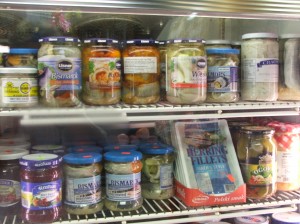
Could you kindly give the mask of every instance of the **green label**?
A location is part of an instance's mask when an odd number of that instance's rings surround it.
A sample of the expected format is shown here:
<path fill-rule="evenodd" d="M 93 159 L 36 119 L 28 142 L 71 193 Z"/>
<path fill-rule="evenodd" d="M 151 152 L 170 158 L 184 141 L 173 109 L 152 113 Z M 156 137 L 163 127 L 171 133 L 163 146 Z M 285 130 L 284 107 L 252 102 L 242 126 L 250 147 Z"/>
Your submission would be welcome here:
<path fill-rule="evenodd" d="M 273 164 L 241 164 L 241 167 L 246 184 L 253 185 L 266 185 L 273 184 L 275 181 L 276 177 Z"/>

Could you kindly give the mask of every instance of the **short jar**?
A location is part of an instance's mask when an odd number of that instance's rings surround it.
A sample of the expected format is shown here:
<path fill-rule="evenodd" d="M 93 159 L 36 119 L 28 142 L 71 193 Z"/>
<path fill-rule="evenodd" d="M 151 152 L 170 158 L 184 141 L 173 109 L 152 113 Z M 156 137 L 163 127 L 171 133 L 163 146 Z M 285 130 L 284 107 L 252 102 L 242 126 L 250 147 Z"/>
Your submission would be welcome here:
<path fill-rule="evenodd" d="M 135 39 L 126 41 L 126 45 L 123 51 L 123 55 L 124 77 L 122 84 L 122 99 L 124 103 L 129 104 L 148 104 L 157 103 L 160 99 L 160 54 L 158 48 L 158 41 L 153 40 Z"/>
<path fill-rule="evenodd" d="M 64 165 L 63 167 L 64 171 L 65 191 L 64 207 L 67 212 L 71 214 L 79 215 L 92 214 L 96 213 L 102 210 L 103 206 L 102 196 L 101 189 L 101 173 L 103 168 L 101 163 L 102 159 L 102 155 L 98 153 L 94 153 L 72 153 L 68 154 L 63 157 Z"/>
<path fill-rule="evenodd" d="M 21 215 L 23 220 L 30 223 L 50 223 L 59 219 L 62 214 L 62 166 L 61 168 L 62 157 L 52 154 L 41 153 L 39 154 L 32 154 L 24 156 L 20 159 L 21 170 L 20 174 L 21 178 L 21 187 L 22 209 Z"/>
<path fill-rule="evenodd" d="M 142 183 L 142 194 L 143 198 L 148 199 L 160 200 L 164 199 L 168 199 L 174 196 L 174 190 L 173 165 L 175 158 L 174 150 L 171 146 L 159 143 L 155 143 L 151 144 L 145 144 L 139 148 L 143 155 Z"/>
<path fill-rule="evenodd" d="M 121 52 L 119 48 L 119 41 L 111 39 L 94 38 L 89 39 L 85 39 L 82 52 L 83 72 L 82 76 L 83 82 L 83 89 L 82 98 L 84 103 L 92 105 L 109 105 L 119 103 L 121 96 Z"/>
<path fill-rule="evenodd" d="M 166 81 L 167 101 L 173 104 L 198 104 L 203 102 L 206 100 L 207 84 L 207 62 L 206 53 L 204 47 L 204 40 L 192 39 L 179 39 L 175 40 L 169 40 L 167 43 L 167 72 Z"/>
<path fill-rule="evenodd" d="M 135 151 L 124 151 L 120 152 L 112 151 L 104 154 L 105 163 L 104 167 L 106 172 L 106 192 L 105 207 L 112 211 L 120 211 L 118 212 L 136 210 L 142 206 L 143 200 L 141 193 L 141 187 L 142 153 Z"/>
<path fill-rule="evenodd" d="M 4 61 L 5 67 L 26 67 L 37 68 L 37 57 L 38 49 L 32 48 L 11 48 L 8 54 L 4 57 Z"/>
<path fill-rule="evenodd" d="M 1 107 L 10 108 L 27 108 L 37 106 L 38 102 L 38 86 L 37 73 L 37 69 L 33 68 L 0 68 L 0 87 L 1 85 L 0 97 Z"/>
<path fill-rule="evenodd" d="M 31 147 L 31 154 L 42 153 L 47 153 L 59 155 L 61 156 L 65 155 L 65 147 L 61 145 L 35 145 Z"/>
<path fill-rule="evenodd" d="M 249 33 L 242 36 L 241 55 L 242 64 L 241 85 L 241 99 L 248 101 L 276 101 L 278 97 L 278 90 L 279 68 L 279 45 L 277 39 L 278 38 L 277 34 L 271 33 Z"/>

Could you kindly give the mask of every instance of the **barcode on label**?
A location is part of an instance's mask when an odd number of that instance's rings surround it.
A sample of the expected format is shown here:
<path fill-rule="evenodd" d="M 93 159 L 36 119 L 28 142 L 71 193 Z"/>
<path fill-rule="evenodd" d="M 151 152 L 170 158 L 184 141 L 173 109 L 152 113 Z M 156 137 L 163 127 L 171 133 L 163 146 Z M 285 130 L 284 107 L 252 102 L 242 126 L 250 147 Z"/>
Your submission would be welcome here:
<path fill-rule="evenodd" d="M 224 187 L 226 193 L 227 193 L 231 192 L 235 190 L 235 185 L 231 184 L 225 184 Z"/>
<path fill-rule="evenodd" d="M 211 193 L 213 192 L 213 188 L 212 183 L 210 178 L 209 173 L 197 173 L 196 176 L 197 183 L 200 190 L 206 193 Z"/>

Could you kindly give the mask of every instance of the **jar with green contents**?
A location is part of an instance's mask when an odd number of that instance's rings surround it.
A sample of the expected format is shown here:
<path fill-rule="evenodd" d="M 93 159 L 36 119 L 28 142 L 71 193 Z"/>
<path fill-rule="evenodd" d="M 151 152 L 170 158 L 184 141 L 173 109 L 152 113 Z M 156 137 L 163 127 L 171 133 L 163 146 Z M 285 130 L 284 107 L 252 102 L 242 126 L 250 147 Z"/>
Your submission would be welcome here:
<path fill-rule="evenodd" d="M 173 147 L 166 145 L 158 143 L 150 144 L 145 144 L 140 147 L 140 150 L 143 154 L 142 184 L 142 194 L 143 198 L 150 199 L 154 199 L 158 200 L 171 198 L 174 194 L 173 177 L 173 163 L 175 158 L 174 151 Z"/>
<path fill-rule="evenodd" d="M 271 197 L 276 191 L 277 169 L 276 155 L 277 153 L 277 145 L 275 140 L 273 136 L 274 134 L 274 129 L 268 127 L 260 126 L 246 126 L 241 128 L 240 138 L 237 144 L 237 154 L 239 162 L 242 172 L 244 180 L 246 184 L 246 194 L 247 198 L 254 199 L 261 199 Z"/>

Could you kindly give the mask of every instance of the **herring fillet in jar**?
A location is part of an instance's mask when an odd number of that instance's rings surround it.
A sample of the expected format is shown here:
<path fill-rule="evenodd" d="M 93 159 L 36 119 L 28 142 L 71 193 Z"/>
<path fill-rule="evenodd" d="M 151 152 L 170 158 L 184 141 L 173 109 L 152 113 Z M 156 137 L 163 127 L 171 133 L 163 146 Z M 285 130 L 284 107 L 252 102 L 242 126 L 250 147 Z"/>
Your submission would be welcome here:
<path fill-rule="evenodd" d="M 122 99 L 124 103 L 131 104 L 149 104 L 158 102 L 160 99 L 160 56 L 159 51 L 157 45 L 159 41 L 151 40 L 145 40 L 135 39 L 126 41 L 126 45 L 123 51 L 123 55 L 124 77 L 122 84 Z"/>
<path fill-rule="evenodd" d="M 279 45 L 277 39 L 278 38 L 277 34 L 271 33 L 249 33 L 242 36 L 241 55 L 242 64 L 241 95 L 241 100 L 252 101 L 276 101 L 278 97 L 278 87 L 279 65 Z"/>
<path fill-rule="evenodd" d="M 207 85 L 207 64 L 206 53 L 204 49 L 204 40 L 187 39 L 189 40 L 181 39 L 178 40 L 169 40 L 167 46 L 167 68 L 166 81 L 167 101 L 174 104 L 197 104 L 205 101 L 206 97 Z"/>
<path fill-rule="evenodd" d="M 106 105 L 115 104 L 119 102 L 121 97 L 121 53 L 118 47 L 118 41 L 112 39 L 93 38 L 84 40 L 84 45 L 82 54 L 83 66 L 83 82 L 82 86 L 83 90 L 82 97 L 84 103 L 94 105 Z"/>
<path fill-rule="evenodd" d="M 41 46 L 38 52 L 39 88 L 40 86 L 40 101 L 44 106 L 55 107 L 73 107 L 80 104 L 79 97 L 81 89 L 81 52 L 78 46 L 80 42 L 78 38 L 68 37 L 46 37 L 39 40 Z"/>

